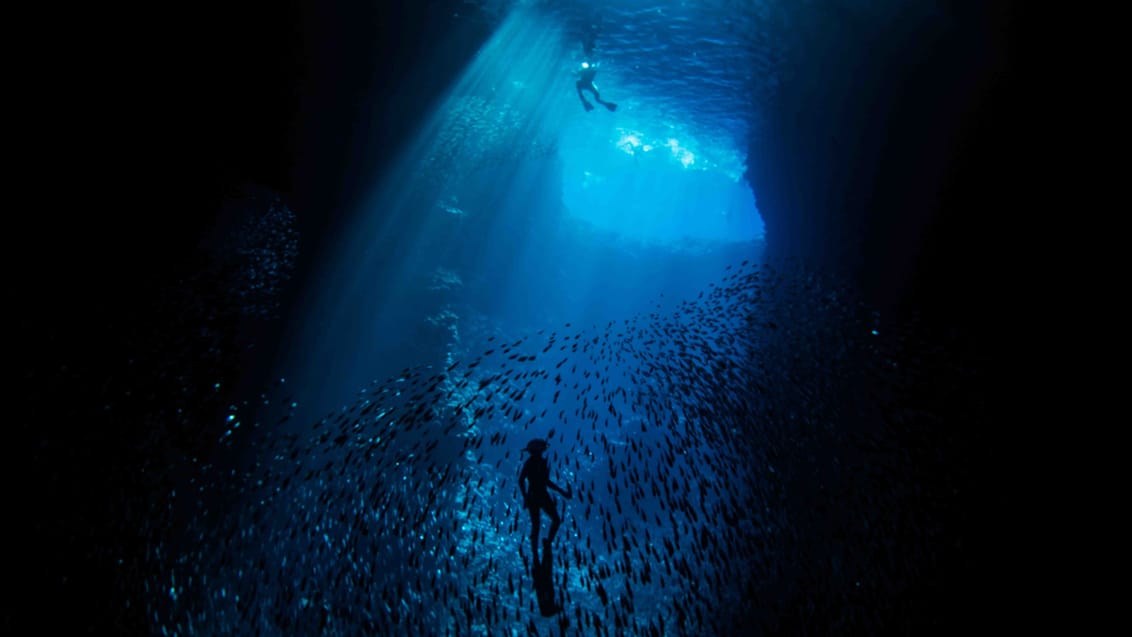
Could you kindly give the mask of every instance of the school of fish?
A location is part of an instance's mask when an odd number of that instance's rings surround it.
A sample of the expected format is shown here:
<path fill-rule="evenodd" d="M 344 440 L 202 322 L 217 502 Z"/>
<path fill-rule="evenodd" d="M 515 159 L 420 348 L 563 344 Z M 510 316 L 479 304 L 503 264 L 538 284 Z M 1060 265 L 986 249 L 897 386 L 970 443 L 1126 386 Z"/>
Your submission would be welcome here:
<path fill-rule="evenodd" d="M 177 468 L 161 507 L 168 528 L 146 547 L 146 616 L 161 635 L 723 635 L 819 631 L 833 633 L 885 630 L 888 616 L 876 600 L 899 600 L 933 558 L 941 523 L 916 503 L 943 490 L 935 482 L 917 483 L 918 440 L 931 441 L 931 404 L 910 408 L 903 391 L 926 374 L 957 380 L 943 342 L 920 336 L 914 324 L 887 324 L 829 277 L 803 268 L 734 263 L 694 299 L 657 300 L 655 311 L 600 325 L 562 324 L 527 334 L 467 334 L 445 362 L 414 367 L 372 383 L 351 405 L 314 422 L 297 422 L 290 413 L 303 391 L 281 382 L 259 402 L 231 406 L 220 443 L 228 455 Z M 535 437 L 547 439 L 552 480 L 573 489 L 574 499 L 555 498 L 564 522 L 553 546 L 553 582 L 561 613 L 542 617 L 532 587 L 528 516 L 517 485 L 521 449 Z"/>

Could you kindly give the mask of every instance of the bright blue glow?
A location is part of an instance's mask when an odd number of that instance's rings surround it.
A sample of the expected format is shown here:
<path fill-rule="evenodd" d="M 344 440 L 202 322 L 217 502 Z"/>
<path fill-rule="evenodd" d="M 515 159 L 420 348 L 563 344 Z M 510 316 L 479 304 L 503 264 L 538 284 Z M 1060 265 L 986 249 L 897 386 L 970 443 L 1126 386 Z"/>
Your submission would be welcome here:
<path fill-rule="evenodd" d="M 602 121 L 581 120 L 566 130 L 559 146 L 563 165 L 563 202 L 571 215 L 626 238 L 670 244 L 686 240 L 749 241 L 763 237 L 764 227 L 749 186 L 706 161 L 699 161 L 696 151 L 675 137 L 656 138 L 638 129 L 662 128 L 651 122 L 642 121 L 632 128 L 619 127 Z"/>

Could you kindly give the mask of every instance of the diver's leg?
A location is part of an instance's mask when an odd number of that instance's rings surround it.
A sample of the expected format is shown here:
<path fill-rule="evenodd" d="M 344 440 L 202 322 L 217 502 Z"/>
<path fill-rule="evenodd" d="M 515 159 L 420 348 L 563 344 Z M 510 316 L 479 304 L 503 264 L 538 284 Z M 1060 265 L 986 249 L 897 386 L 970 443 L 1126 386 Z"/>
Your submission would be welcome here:
<path fill-rule="evenodd" d="M 593 91 L 595 101 L 604 106 L 611 111 L 615 111 L 617 107 L 615 103 L 603 101 L 600 96 L 598 92 L 595 88 L 591 86 L 591 90 Z"/>
<path fill-rule="evenodd" d="M 576 85 L 577 93 L 586 111 L 590 111 L 593 107 L 585 98 L 582 92 L 585 87 L 585 83 L 580 80 L 577 80 Z"/>
<path fill-rule="evenodd" d="M 538 558 L 538 554 L 537 550 L 540 527 L 541 516 L 537 507 L 531 507 L 529 510 L 531 517 L 531 538 L 532 557 L 537 560 Z"/>
<path fill-rule="evenodd" d="M 561 523 L 561 519 L 556 509 L 555 501 L 551 498 L 549 498 L 543 505 L 543 510 L 547 513 L 551 520 L 551 523 L 546 542 L 552 542 L 556 534 Z"/>

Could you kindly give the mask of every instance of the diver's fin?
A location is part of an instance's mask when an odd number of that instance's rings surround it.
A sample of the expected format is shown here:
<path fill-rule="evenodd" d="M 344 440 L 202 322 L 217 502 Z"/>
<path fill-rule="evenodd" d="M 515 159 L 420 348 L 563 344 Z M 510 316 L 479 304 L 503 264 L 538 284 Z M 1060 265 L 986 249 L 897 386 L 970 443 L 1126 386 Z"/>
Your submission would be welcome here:
<path fill-rule="evenodd" d="M 617 104 L 608 102 L 603 102 L 604 106 L 610 111 L 616 111 L 617 107 Z"/>
<path fill-rule="evenodd" d="M 592 111 L 594 107 L 593 106 L 593 105 L 588 102 L 583 101 L 583 105 L 584 107 L 587 112 Z"/>

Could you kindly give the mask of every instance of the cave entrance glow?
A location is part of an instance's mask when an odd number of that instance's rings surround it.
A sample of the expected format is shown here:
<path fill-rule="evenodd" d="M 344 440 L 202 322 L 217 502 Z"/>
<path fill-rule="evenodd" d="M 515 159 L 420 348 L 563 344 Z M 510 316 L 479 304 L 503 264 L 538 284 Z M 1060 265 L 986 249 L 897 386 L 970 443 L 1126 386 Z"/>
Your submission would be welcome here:
<path fill-rule="evenodd" d="M 623 238 L 651 243 L 672 244 L 690 240 L 736 242 L 761 239 L 765 230 L 751 189 L 736 167 L 725 165 L 719 158 L 734 155 L 695 140 L 692 136 L 623 109 L 614 115 L 598 111 L 576 119 L 563 133 L 558 152 L 563 163 L 563 202 L 569 214 Z"/>

